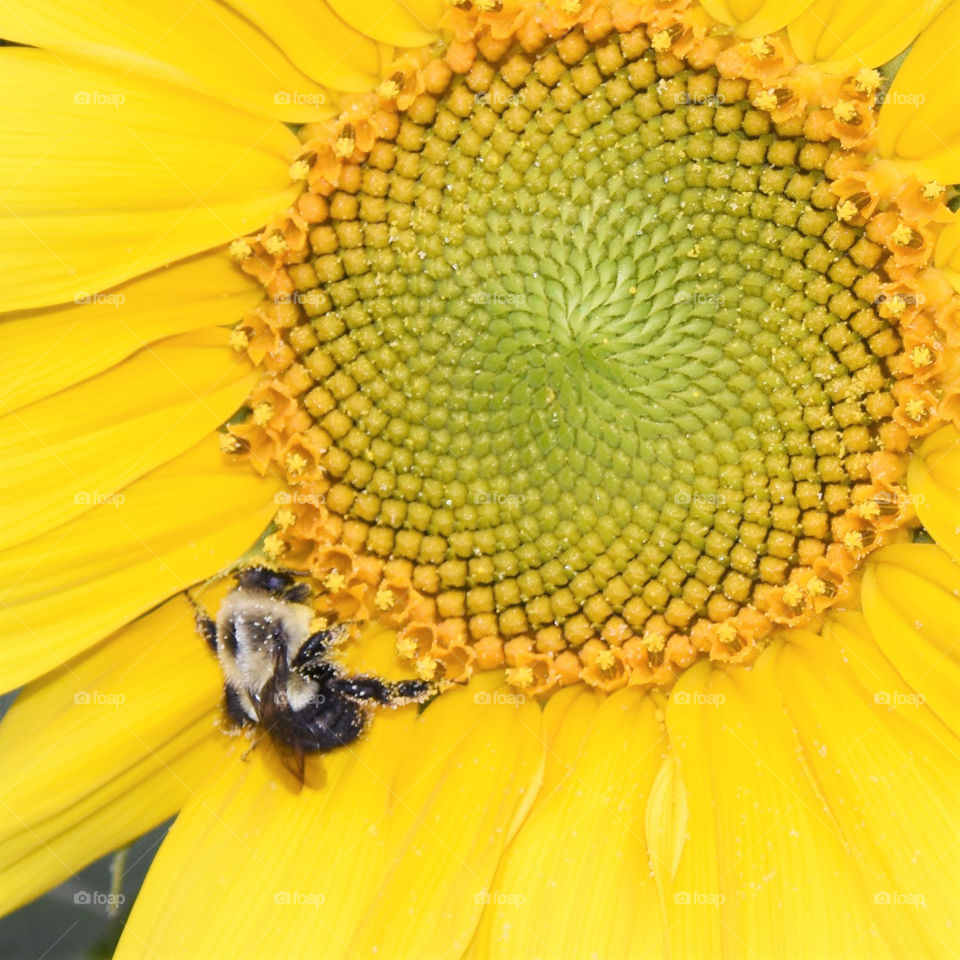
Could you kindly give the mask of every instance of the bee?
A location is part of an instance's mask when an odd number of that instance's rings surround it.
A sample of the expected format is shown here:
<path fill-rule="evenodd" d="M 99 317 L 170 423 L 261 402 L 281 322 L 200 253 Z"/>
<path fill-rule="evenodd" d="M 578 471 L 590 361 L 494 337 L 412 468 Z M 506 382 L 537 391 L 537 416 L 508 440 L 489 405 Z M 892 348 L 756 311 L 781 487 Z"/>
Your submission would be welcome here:
<path fill-rule="evenodd" d="M 431 685 L 419 680 L 390 682 L 369 674 L 350 674 L 332 656 L 347 631 L 342 625 L 310 632 L 314 615 L 309 584 L 296 582 L 293 571 L 251 565 L 235 573 L 236 587 L 224 597 L 215 620 L 198 607 L 196 617 L 198 629 L 218 658 L 224 677 L 225 712 L 234 725 L 240 728 L 255 726 L 270 738 L 285 766 L 303 786 L 306 756 L 328 752 L 356 741 L 366 732 L 375 706 L 395 706 L 424 702 L 433 692 Z"/>

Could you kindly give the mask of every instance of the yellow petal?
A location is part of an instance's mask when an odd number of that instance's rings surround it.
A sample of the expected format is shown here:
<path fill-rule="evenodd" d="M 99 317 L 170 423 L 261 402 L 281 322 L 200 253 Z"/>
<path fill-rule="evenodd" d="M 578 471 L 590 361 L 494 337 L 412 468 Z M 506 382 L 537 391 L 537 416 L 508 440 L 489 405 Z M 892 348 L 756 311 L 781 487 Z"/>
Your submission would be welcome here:
<path fill-rule="evenodd" d="M 741 36 L 750 38 L 774 33 L 791 23 L 813 0 L 797 0 L 793 3 L 788 0 L 702 0 L 702 5 L 707 12 L 717 20 L 726 25 L 736 27 L 736 33 Z"/>
<path fill-rule="evenodd" d="M 220 671 L 194 626 L 192 605 L 179 596 L 86 653 L 25 688 L 0 725 L 0 908 L 5 913 L 66 879 L 93 860 L 125 844 L 176 812 L 223 748 L 223 735 L 213 726 L 222 691 Z"/>
<path fill-rule="evenodd" d="M 212 437 L 122 490 L 123 499 L 98 506 L 65 525 L 0 553 L 0 673 L 6 689 L 14 688 L 71 658 L 120 626 L 193 583 L 202 580 L 236 561 L 255 542 L 275 510 L 274 497 L 280 485 L 274 478 L 258 478 L 246 463 L 231 464 L 220 454 L 216 438 Z"/>
<path fill-rule="evenodd" d="M 952 222 L 945 225 L 937 240 L 935 250 L 935 264 L 942 269 L 955 290 L 960 291 L 960 241 L 960 223 Z"/>
<path fill-rule="evenodd" d="M 77 57 L 120 65 L 123 74 L 151 76 L 191 87 L 224 102 L 283 121 L 304 122 L 329 116 L 333 108 L 330 94 L 287 60 L 284 50 L 239 14 L 212 0 L 169 0 L 161 4 L 117 4 L 104 0 L 86 0 L 82 5 L 53 0 L 25 6 L 13 0 L 0 0 L 0 33 L 5 39 Z M 183 109 L 196 98 L 189 93 L 183 93 Z M 345 48 L 340 54 L 349 61 L 351 51 Z M 77 90 L 94 90 L 78 82 Z M 104 93 L 115 92 L 109 88 L 98 88 Z"/>
<path fill-rule="evenodd" d="M 960 181 L 960 116 L 956 110 L 957 88 L 951 41 L 960 31 L 960 4 L 954 2 L 945 7 L 916 41 L 897 73 L 881 110 L 878 125 L 878 144 L 883 155 L 903 160 L 921 177 L 947 183 Z"/>
<path fill-rule="evenodd" d="M 911 461 L 907 478 L 908 491 L 913 501 L 917 516 L 939 545 L 956 559 L 960 558 L 960 466 L 960 433 L 952 426 L 948 426 L 927 437 Z"/>
<path fill-rule="evenodd" d="M 287 169 L 299 143 L 285 126 L 228 107 L 173 86 L 38 50 L 2 47 L 0 54 L 0 111 L 6 119 L 0 139 L 0 247 L 4 248 L 6 269 L 0 282 L 0 309 L 6 311 L 81 300 L 172 261 L 224 243 L 238 235 L 257 230 L 271 214 L 287 207 L 299 188 L 290 185 Z"/>
<path fill-rule="evenodd" d="M 549 786 L 547 779 L 520 833 L 506 853 L 491 889 L 484 892 L 487 905 L 475 945 L 478 957 L 642 957 L 659 948 L 663 935 L 659 920 L 656 888 L 650 873 L 644 816 L 666 745 L 653 698 L 631 687 L 606 698 L 598 709 L 592 695 L 584 692 L 563 714 L 564 726 L 570 725 L 571 734 L 550 749 L 548 763 L 566 769 L 563 778 Z"/>
<path fill-rule="evenodd" d="M 725 934 L 722 907 L 716 901 L 721 891 L 721 871 L 719 861 L 719 841 L 715 819 L 710 758 L 711 745 L 706 740 L 708 723 L 715 718 L 715 707 L 708 713 L 699 699 L 711 681 L 713 671 L 708 662 L 700 661 L 682 674 L 671 693 L 665 713 L 671 753 L 678 765 L 687 800 L 687 837 L 673 881 L 662 894 L 660 907 L 661 923 L 669 930 L 668 955 L 671 951 L 680 958 L 723 956 Z"/>
<path fill-rule="evenodd" d="M 350 942 L 349 956 L 436 956 L 465 949 L 473 935 L 500 859 L 529 808 L 540 785 L 543 767 L 543 747 L 540 706 L 529 700 L 518 703 L 506 696 L 492 697 L 490 703 L 476 702 L 477 693 L 490 691 L 499 678 L 490 674 L 478 678 L 467 688 L 445 694 L 423 713 L 393 783 L 393 796 L 385 824 L 386 867 L 375 887 L 361 923 Z"/>
<path fill-rule="evenodd" d="M 778 684 L 813 784 L 846 847 L 847 861 L 860 875 L 859 889 L 880 938 L 864 938 L 864 943 L 886 945 L 893 956 L 952 957 L 960 948 L 954 909 L 960 892 L 952 851 L 958 834 L 956 795 L 958 775 L 956 754 L 903 713 L 876 702 L 873 691 L 864 687 L 833 642 L 827 638 L 797 631 L 784 646 L 775 666 Z M 815 874 L 818 884 L 825 873 L 818 864 Z"/>
<path fill-rule="evenodd" d="M 324 0 L 231 0 L 230 5 L 254 23 L 306 74 L 321 84 L 338 90 L 359 91 L 372 89 L 377 83 L 381 67 L 381 57 L 377 43 L 342 20 Z"/>
<path fill-rule="evenodd" d="M 229 349 L 226 329 L 206 328 L 161 341 L 101 375 L 0 418 L 0 456 L 5 466 L 0 482 L 0 548 L 28 539 L 82 514 L 100 502 L 110 502 L 118 490 L 198 443 L 230 417 L 242 404 L 259 375 L 247 359 Z"/>
<path fill-rule="evenodd" d="M 951 749 L 958 749 L 958 737 L 951 723 L 945 723 L 931 707 L 930 701 L 916 693 L 892 660 L 886 656 L 862 611 L 832 611 L 826 618 L 822 631 L 824 637 L 835 644 L 860 684 L 873 694 L 874 701 L 897 713 L 904 723 L 917 725 L 925 736 L 934 736 Z"/>
<path fill-rule="evenodd" d="M 913 0 L 887 0 L 882 4 L 861 0 L 815 0 L 789 25 L 789 38 L 798 57 L 804 62 L 817 63 L 834 72 L 853 72 L 862 67 L 877 67 L 892 59 L 909 46 L 943 5 L 945 0 L 928 0 L 918 3 Z"/>
<path fill-rule="evenodd" d="M 194 800 L 187 803 L 162 844 L 135 904 L 115 956 L 116 960 L 163 957 L 167 960 L 243 956 L 249 959 L 310 956 L 322 940 L 324 957 L 344 956 L 344 924 L 351 931 L 361 919 L 357 896 L 383 869 L 383 838 L 392 777 L 401 760 L 416 711 L 407 709 L 378 717 L 361 745 L 336 751 L 323 758 L 327 785 L 293 794 L 279 785 L 264 757 L 265 743 L 252 752 L 245 763 L 239 758 L 251 746 L 244 737 L 224 753 Z"/>
<path fill-rule="evenodd" d="M 158 854 L 126 928 L 116 958 L 179 958 L 243 956 L 252 960 L 314 956 L 321 941 L 325 958 L 370 956 L 369 941 L 381 942 L 380 957 L 455 955 L 469 937 L 482 907 L 473 897 L 489 885 L 497 861 L 510 837 L 508 828 L 537 785 L 542 756 L 538 706 L 474 703 L 472 687 L 444 695 L 418 718 L 414 708 L 378 712 L 367 735 L 355 745 L 325 755 L 326 785 L 294 794 L 277 784 L 258 747 L 247 764 L 238 760 L 239 747 L 212 772 L 208 787 L 184 809 Z M 390 942 L 380 941 L 387 928 Z"/>
<path fill-rule="evenodd" d="M 16 409 L 98 374 L 151 342 L 201 327 L 232 325 L 262 297 L 263 289 L 236 267 L 220 249 L 164 268 L 126 284 L 87 303 L 7 314 L 0 321 L 0 413 Z"/>
<path fill-rule="evenodd" d="M 834 823 L 829 820 L 797 754 L 794 729 L 779 699 L 774 671 L 780 647 L 776 644 L 763 653 L 751 670 L 703 667 L 675 688 L 666 714 L 671 746 L 676 752 L 690 803 L 688 838 L 666 907 L 674 941 L 674 956 L 695 956 L 808 958 L 855 955 L 870 931 L 870 913 Z"/>
<path fill-rule="evenodd" d="M 357 30 L 378 41 L 400 47 L 413 47 L 431 43 L 437 39 L 439 31 L 439 22 L 446 6 L 441 0 L 404 0 L 403 4 L 391 0 L 366 0 L 361 5 L 351 0 L 329 0 L 330 7 L 345 21 Z"/>
<path fill-rule="evenodd" d="M 957 642 L 957 625 L 960 621 L 960 569 L 935 545 L 900 544 L 876 553 L 865 574 L 862 587 L 863 610 L 875 641 L 902 678 L 896 686 L 875 688 L 881 701 L 899 713 L 914 717 L 927 706 L 940 717 L 949 729 L 960 735 L 960 707 L 957 702 L 957 691 L 960 687 L 960 649 Z M 940 583 L 933 579 L 930 572 L 938 570 Z"/>

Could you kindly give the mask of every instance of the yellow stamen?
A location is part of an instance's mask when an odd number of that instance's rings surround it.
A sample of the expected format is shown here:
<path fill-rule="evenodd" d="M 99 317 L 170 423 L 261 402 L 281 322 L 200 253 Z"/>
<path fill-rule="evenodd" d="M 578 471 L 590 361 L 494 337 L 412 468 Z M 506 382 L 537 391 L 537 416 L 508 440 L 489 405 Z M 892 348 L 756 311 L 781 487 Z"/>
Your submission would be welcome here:
<path fill-rule="evenodd" d="M 339 158 L 346 159 L 352 156 L 355 150 L 355 141 L 353 135 L 353 129 L 351 125 L 347 123 L 334 145 L 334 154 Z"/>
<path fill-rule="evenodd" d="M 534 676 L 532 668 L 528 666 L 521 667 L 507 670 L 505 675 L 508 683 L 512 686 L 521 689 L 526 689 L 533 685 L 534 680 Z"/>
<path fill-rule="evenodd" d="M 306 180 L 312 166 L 307 162 L 303 160 L 299 160 L 288 166 L 288 173 L 292 181 L 297 182 Z"/>
<path fill-rule="evenodd" d="M 394 606 L 396 601 L 394 593 L 388 588 L 381 588 L 375 596 L 374 601 L 376 608 L 384 612 L 388 611 Z"/>
<path fill-rule="evenodd" d="M 925 403 L 917 397 L 908 401 L 905 406 L 907 414 L 911 419 L 918 422 L 924 419 L 927 414 L 927 408 Z"/>
<path fill-rule="evenodd" d="M 783 600 L 786 605 L 793 609 L 798 609 L 802 607 L 804 602 L 803 590 L 795 583 L 790 583 L 783 589 Z"/>
<path fill-rule="evenodd" d="M 921 192 L 924 198 L 930 200 L 935 200 L 940 198 L 943 194 L 945 188 L 940 184 L 935 181 L 930 181 L 922 185 Z"/>
<path fill-rule="evenodd" d="M 852 124 L 861 120 L 856 104 L 850 101 L 839 101 L 834 106 L 832 112 L 836 119 L 844 123 Z"/>
<path fill-rule="evenodd" d="M 853 219 L 860 212 L 855 204 L 849 200 L 844 200 L 837 206 L 837 217 L 842 221 L 848 221 Z"/>
<path fill-rule="evenodd" d="M 327 618 L 319 616 L 314 616 L 311 620 L 309 627 L 311 633 L 315 633 L 327 629 L 329 625 L 329 622 Z"/>
<path fill-rule="evenodd" d="M 282 555 L 287 548 L 287 544 L 278 533 L 274 533 L 265 538 L 263 546 L 264 553 L 271 559 L 275 559 Z"/>
<path fill-rule="evenodd" d="M 812 577 L 807 584 L 807 590 L 810 595 L 817 597 L 826 595 L 828 591 L 825 581 L 818 577 Z"/>
<path fill-rule="evenodd" d="M 292 475 L 296 475 L 300 473 L 307 467 L 308 463 L 307 459 L 297 452 L 290 452 L 285 459 L 285 466 L 288 472 Z"/>
<path fill-rule="evenodd" d="M 670 47 L 672 43 L 672 38 L 671 33 L 667 30 L 660 30 L 653 35 L 651 39 L 651 46 L 655 52 L 666 52 Z"/>
<path fill-rule="evenodd" d="M 892 241 L 902 246 L 906 246 L 910 244 L 913 239 L 913 230 L 905 224 L 900 224 L 891 234 Z"/>
<path fill-rule="evenodd" d="M 843 538 L 843 545 L 851 552 L 860 551 L 863 547 L 863 538 L 861 533 L 857 531 L 849 531 Z"/>
<path fill-rule="evenodd" d="M 285 252 L 288 248 L 287 242 L 282 235 L 275 233 L 266 237 L 263 241 L 264 249 L 270 254 L 274 256 L 278 256 Z"/>
<path fill-rule="evenodd" d="M 881 86 L 882 80 L 880 73 L 877 70 L 868 68 L 861 68 L 854 77 L 854 84 L 856 89 L 861 92 L 868 94 L 872 94 Z"/>
<path fill-rule="evenodd" d="M 665 648 L 666 642 L 666 636 L 661 632 L 657 631 L 645 634 L 642 639 L 643 646 L 651 653 L 659 653 Z"/>
<path fill-rule="evenodd" d="M 428 656 L 418 659 L 415 666 L 415 670 L 419 678 L 428 681 L 433 680 L 436 674 L 439 665 L 437 660 L 431 657 Z"/>
<path fill-rule="evenodd" d="M 347 581 L 339 571 L 333 569 L 323 582 L 326 589 L 332 593 L 338 593 L 345 589 Z"/>
<path fill-rule="evenodd" d="M 731 623 L 722 623 L 717 629 L 717 637 L 720 642 L 725 645 L 730 645 L 736 642 L 739 637 L 737 630 Z"/>
<path fill-rule="evenodd" d="M 252 412 L 252 418 L 255 425 L 263 427 L 267 425 L 274 416 L 274 408 L 271 403 L 264 401 L 254 405 Z"/>
<path fill-rule="evenodd" d="M 760 92 L 754 99 L 754 104 L 760 109 L 769 112 L 775 109 L 778 105 L 778 100 L 775 93 L 771 88 Z"/>
<path fill-rule="evenodd" d="M 249 258 L 253 253 L 253 248 L 245 239 L 237 239 L 232 241 L 229 247 L 229 252 L 230 256 L 237 260 Z"/>
<path fill-rule="evenodd" d="M 416 656 L 418 649 L 417 643 L 410 637 L 398 639 L 396 646 L 396 652 L 400 658 L 408 660 L 413 660 Z"/>
<path fill-rule="evenodd" d="M 864 519 L 870 521 L 878 519 L 881 513 L 879 504 L 871 500 L 862 502 L 858 505 L 857 510 L 858 514 Z"/>
<path fill-rule="evenodd" d="M 934 357 L 930 349 L 925 345 L 919 345 L 912 350 L 909 356 L 912 364 L 917 367 L 925 367 L 934 362 Z"/>
<path fill-rule="evenodd" d="M 616 665 L 616 657 L 610 649 L 603 649 L 596 655 L 596 664 L 599 669 L 603 671 L 609 671 Z"/>
<path fill-rule="evenodd" d="M 767 38 L 763 37 L 757 37 L 750 42 L 749 49 L 752 56 L 758 59 L 767 59 L 774 55 L 774 48 Z"/>
<path fill-rule="evenodd" d="M 378 86 L 375 91 L 380 98 L 387 100 L 395 99 L 401 93 L 401 86 L 397 79 L 393 78 L 389 78 L 381 82 Z"/>
<path fill-rule="evenodd" d="M 240 452 L 242 448 L 239 438 L 229 433 L 221 433 L 219 436 L 219 447 L 222 454 L 234 454 Z"/>
<path fill-rule="evenodd" d="M 228 342 L 231 348 L 239 352 L 247 348 L 250 342 L 247 332 L 241 328 L 236 328 L 231 331 Z"/>
<path fill-rule="evenodd" d="M 283 508 L 274 516 L 274 523 L 279 530 L 283 531 L 289 528 L 295 523 L 297 518 L 295 513 L 288 508 Z"/>

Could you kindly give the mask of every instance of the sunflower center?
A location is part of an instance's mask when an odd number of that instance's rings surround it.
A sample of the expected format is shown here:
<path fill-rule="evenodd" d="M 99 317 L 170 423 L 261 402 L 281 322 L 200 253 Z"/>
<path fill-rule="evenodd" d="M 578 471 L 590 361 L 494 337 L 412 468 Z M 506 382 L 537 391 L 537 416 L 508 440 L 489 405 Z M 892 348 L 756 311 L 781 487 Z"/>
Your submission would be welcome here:
<path fill-rule="evenodd" d="M 516 672 L 573 651 L 601 678 L 622 667 L 616 649 L 638 651 L 655 676 L 673 639 L 675 664 L 712 645 L 736 651 L 763 633 L 771 610 L 783 621 L 836 594 L 848 569 L 829 549 L 840 543 L 853 558 L 875 542 L 874 520 L 897 512 L 896 498 L 879 487 L 876 464 L 895 406 L 888 360 L 902 345 L 876 298 L 879 246 L 837 216 L 827 143 L 809 141 L 748 101 L 748 83 L 658 55 L 641 29 L 593 43 L 575 30 L 538 53 L 504 50 L 412 99 L 360 162 L 345 163 L 303 261 L 288 268 L 300 308 L 285 338 L 309 377 L 300 402 L 319 432 L 324 513 L 335 519 L 340 544 L 375 561 L 428 602 L 437 621 L 457 624 L 470 644 L 514 643 Z M 345 158 L 352 154 L 354 129 L 347 125 L 336 144 Z M 415 624 L 406 638 L 413 652 L 420 637 Z"/>

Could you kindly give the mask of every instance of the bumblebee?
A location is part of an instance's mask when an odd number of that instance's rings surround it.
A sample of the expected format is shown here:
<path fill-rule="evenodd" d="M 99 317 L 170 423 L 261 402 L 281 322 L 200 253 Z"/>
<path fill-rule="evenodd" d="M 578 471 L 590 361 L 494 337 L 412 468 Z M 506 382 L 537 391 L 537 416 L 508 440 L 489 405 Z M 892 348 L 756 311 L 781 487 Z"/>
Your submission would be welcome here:
<path fill-rule="evenodd" d="M 235 573 L 236 587 L 223 599 L 215 620 L 198 608 L 197 627 L 218 659 L 225 679 L 225 710 L 230 720 L 239 728 L 255 725 L 272 740 L 287 767 L 303 785 L 305 756 L 346 746 L 362 737 L 377 706 L 393 707 L 427 700 L 433 691 L 431 685 L 421 680 L 390 682 L 369 674 L 350 674 L 331 657 L 347 632 L 342 625 L 311 632 L 310 626 L 314 616 L 309 585 L 297 582 L 292 571 L 250 566 Z"/>

